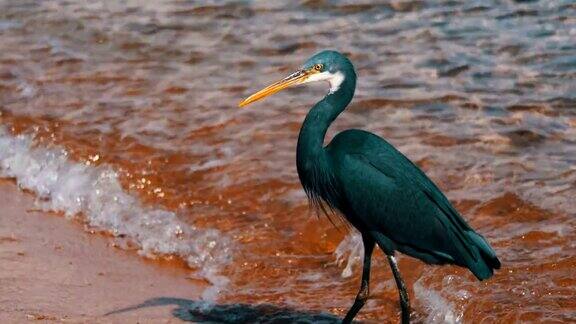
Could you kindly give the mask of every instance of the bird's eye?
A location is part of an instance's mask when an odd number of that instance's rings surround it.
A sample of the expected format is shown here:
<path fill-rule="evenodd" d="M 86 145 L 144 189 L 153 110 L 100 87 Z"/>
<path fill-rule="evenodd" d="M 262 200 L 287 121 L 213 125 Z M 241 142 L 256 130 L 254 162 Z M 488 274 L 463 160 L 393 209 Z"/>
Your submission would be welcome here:
<path fill-rule="evenodd" d="M 323 66 L 322 64 L 317 64 L 315 65 L 314 66 L 314 70 L 318 71 L 322 70 Z"/>

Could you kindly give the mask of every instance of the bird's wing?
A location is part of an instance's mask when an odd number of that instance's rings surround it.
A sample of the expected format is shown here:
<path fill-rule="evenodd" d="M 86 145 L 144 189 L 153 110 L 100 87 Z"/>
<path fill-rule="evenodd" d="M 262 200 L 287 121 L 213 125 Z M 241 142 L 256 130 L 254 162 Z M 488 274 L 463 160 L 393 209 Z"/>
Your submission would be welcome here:
<path fill-rule="evenodd" d="M 383 234 L 397 245 L 399 250 L 430 262 L 444 263 L 449 262 L 467 266 L 478 261 L 481 249 L 495 258 L 494 252 L 480 236 L 473 231 L 438 188 L 418 167 L 386 141 L 375 135 L 364 131 L 350 130 L 337 135 L 327 148 L 340 186 L 341 193 L 345 198 L 345 207 L 368 228 Z M 427 260 L 424 255 L 431 255 Z M 478 241 L 483 244 L 479 248 Z M 480 237 L 477 241 L 474 235 Z"/>

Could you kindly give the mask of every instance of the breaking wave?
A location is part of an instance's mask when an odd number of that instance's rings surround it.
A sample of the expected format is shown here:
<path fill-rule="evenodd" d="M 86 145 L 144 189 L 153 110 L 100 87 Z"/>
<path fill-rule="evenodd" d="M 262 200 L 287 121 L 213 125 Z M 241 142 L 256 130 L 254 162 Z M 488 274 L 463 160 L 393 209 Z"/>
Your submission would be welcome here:
<path fill-rule="evenodd" d="M 108 232 L 120 240 L 127 240 L 132 245 L 137 247 L 139 254 L 152 258 L 160 256 L 177 256 L 185 260 L 189 266 L 198 272 L 194 275 L 205 279 L 213 285 L 204 292 L 203 297 L 208 300 L 213 300 L 218 292 L 224 288 L 228 282 L 228 278 L 220 274 L 220 269 L 231 261 L 231 241 L 215 229 L 200 229 L 181 221 L 174 212 L 143 206 L 137 198 L 125 192 L 122 188 L 115 171 L 105 166 L 95 167 L 69 161 L 66 150 L 34 147 L 32 137 L 27 135 L 12 136 L 4 128 L 0 128 L 0 176 L 15 178 L 19 187 L 34 192 L 38 197 L 37 204 L 42 210 L 63 212 L 67 218 L 82 217 L 91 228 Z"/>

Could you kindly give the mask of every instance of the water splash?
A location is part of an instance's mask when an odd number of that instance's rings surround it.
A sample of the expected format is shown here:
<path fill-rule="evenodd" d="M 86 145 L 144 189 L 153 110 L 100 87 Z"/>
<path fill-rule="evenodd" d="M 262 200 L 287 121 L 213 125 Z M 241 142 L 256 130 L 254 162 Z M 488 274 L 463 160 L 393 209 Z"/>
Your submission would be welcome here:
<path fill-rule="evenodd" d="M 432 324 L 441 323 L 462 323 L 463 313 L 456 310 L 454 304 L 442 297 L 441 293 L 431 288 L 427 287 L 423 284 L 422 279 L 420 279 L 415 282 L 413 286 L 415 298 L 424 309 L 427 315 L 424 321 L 426 323 L 434 323 Z"/>
<path fill-rule="evenodd" d="M 152 258 L 159 256 L 175 255 L 185 260 L 190 267 L 197 270 L 196 275 L 214 284 L 204 292 L 203 297 L 208 300 L 214 300 L 219 292 L 227 285 L 229 279 L 220 274 L 220 269 L 231 261 L 231 241 L 216 229 L 200 229 L 182 222 L 173 212 L 144 206 L 136 198 L 123 191 L 115 171 L 105 166 L 94 167 L 68 161 L 68 153 L 61 149 L 32 148 L 32 138 L 26 135 L 12 136 L 4 129 L 0 127 L 0 177 L 14 177 L 20 187 L 34 192 L 38 197 L 37 204 L 42 210 L 63 212 L 67 218 L 82 217 L 90 227 L 108 232 L 118 238 L 127 238 L 131 244 L 137 246 L 141 255 Z"/>
<path fill-rule="evenodd" d="M 355 230 L 347 235 L 340 243 L 334 252 L 336 258 L 336 262 L 340 267 L 345 261 L 346 264 L 341 274 L 342 277 L 345 278 L 352 276 L 353 272 L 353 268 L 356 264 L 360 264 L 362 259 L 364 255 L 364 249 L 361 234 Z"/>

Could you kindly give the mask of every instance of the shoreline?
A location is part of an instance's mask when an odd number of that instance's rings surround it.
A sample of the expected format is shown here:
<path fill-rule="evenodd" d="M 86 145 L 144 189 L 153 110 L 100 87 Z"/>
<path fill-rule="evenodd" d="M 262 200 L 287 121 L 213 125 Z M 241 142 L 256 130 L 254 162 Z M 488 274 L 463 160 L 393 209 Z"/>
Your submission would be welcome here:
<path fill-rule="evenodd" d="M 183 322 L 175 308 L 183 303 L 193 305 L 199 300 L 205 284 L 188 279 L 189 270 L 182 266 L 176 266 L 170 261 L 145 259 L 132 251 L 115 248 L 112 240 L 105 235 L 87 235 L 81 222 L 68 220 L 58 214 L 37 211 L 34 202 L 34 196 L 18 189 L 13 180 L 1 178 L 0 186 L 0 268 L 0 322 L 18 323 L 39 320 L 52 322 L 145 323 L 172 323 Z"/>

